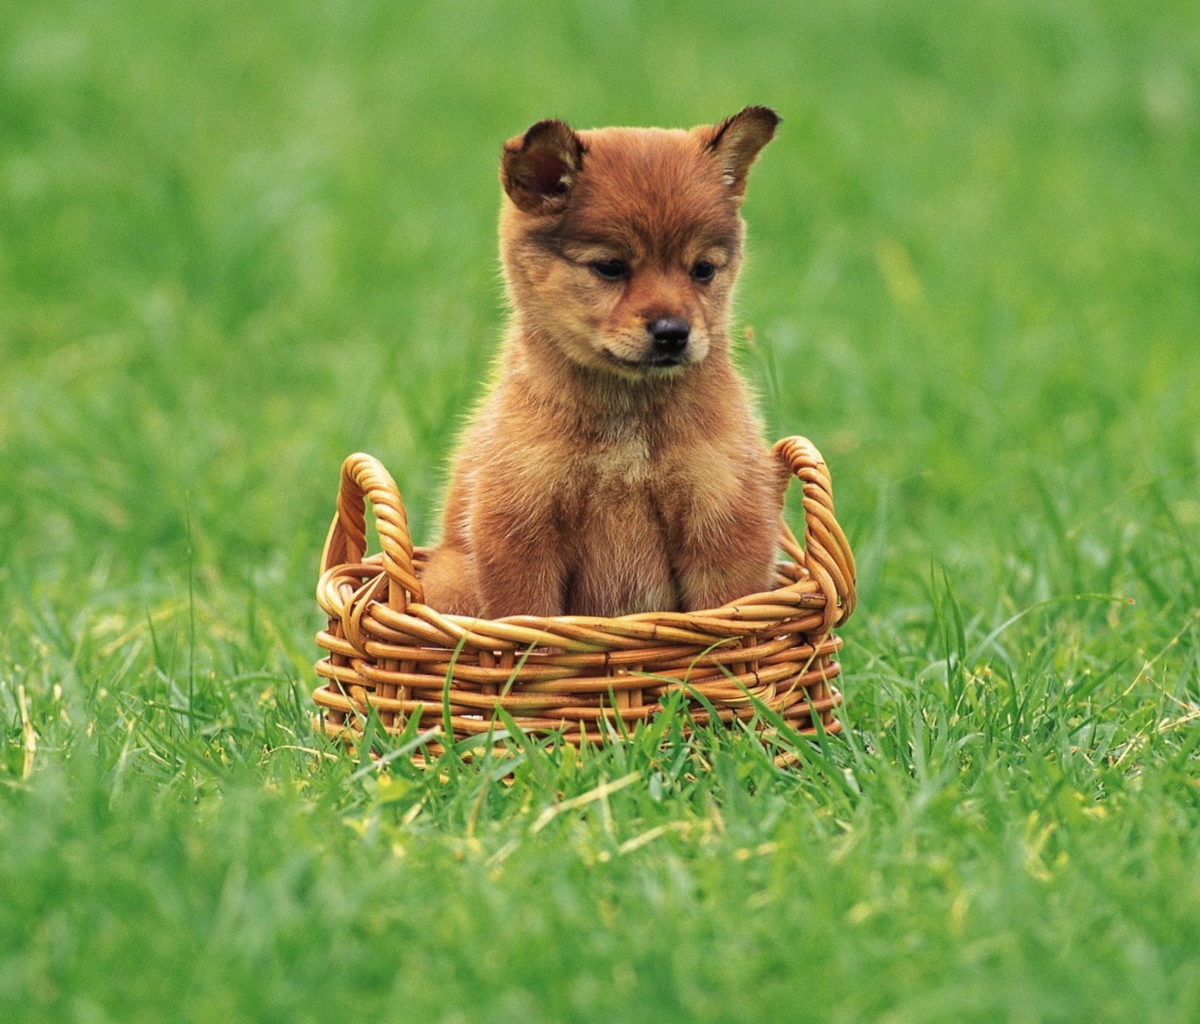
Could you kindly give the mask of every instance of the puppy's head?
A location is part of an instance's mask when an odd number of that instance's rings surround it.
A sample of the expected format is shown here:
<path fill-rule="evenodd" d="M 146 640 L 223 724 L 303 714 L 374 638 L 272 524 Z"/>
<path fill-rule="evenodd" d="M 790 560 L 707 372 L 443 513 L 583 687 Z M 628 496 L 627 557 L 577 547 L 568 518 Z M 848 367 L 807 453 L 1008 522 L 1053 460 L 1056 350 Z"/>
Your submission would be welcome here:
<path fill-rule="evenodd" d="M 749 169 L 761 148 L 773 137 L 780 118 L 766 107 L 749 107 L 718 125 L 684 130 L 612 128 L 575 132 L 559 120 L 543 120 L 504 145 L 500 176 L 507 198 L 501 218 L 502 253 L 510 296 L 523 330 L 561 348 L 573 361 L 630 378 L 663 375 L 703 360 L 714 346 L 725 345 L 732 289 L 740 265 L 743 225 L 738 213 Z"/>

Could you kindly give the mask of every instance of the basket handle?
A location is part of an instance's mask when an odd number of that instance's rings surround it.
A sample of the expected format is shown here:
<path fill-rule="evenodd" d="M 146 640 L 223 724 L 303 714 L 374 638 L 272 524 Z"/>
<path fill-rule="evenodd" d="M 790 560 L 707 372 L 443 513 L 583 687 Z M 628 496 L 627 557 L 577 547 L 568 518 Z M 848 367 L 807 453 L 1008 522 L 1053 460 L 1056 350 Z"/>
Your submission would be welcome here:
<path fill-rule="evenodd" d="M 382 549 L 382 565 L 390 580 L 388 604 L 392 609 L 404 611 L 409 597 L 420 604 L 424 601 L 423 589 L 413 568 L 413 548 L 402 498 L 392 477 L 378 460 L 367 454 L 358 453 L 350 456 L 343 463 L 336 511 L 326 541 L 321 559 L 322 574 L 337 565 L 362 562 L 366 552 L 365 499 L 371 501 L 376 517 L 376 527 Z"/>
<path fill-rule="evenodd" d="M 839 626 L 848 619 L 856 604 L 856 566 L 849 543 L 835 517 L 831 476 L 819 451 L 807 438 L 793 436 L 777 441 L 772 451 L 801 482 L 803 493 L 802 503 L 805 516 L 805 544 L 803 563 L 826 597 L 824 629 Z"/>

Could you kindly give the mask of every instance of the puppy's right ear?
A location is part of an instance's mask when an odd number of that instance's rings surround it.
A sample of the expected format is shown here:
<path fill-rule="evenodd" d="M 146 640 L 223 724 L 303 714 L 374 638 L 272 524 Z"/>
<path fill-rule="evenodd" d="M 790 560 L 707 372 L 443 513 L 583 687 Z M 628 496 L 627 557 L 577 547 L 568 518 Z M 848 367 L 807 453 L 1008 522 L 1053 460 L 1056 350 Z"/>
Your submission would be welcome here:
<path fill-rule="evenodd" d="M 775 111 L 765 106 L 749 106 L 716 126 L 699 129 L 706 137 L 705 147 L 716 157 L 725 181 L 739 204 L 745 191 L 748 170 L 760 151 L 774 136 L 781 119 Z"/>
<path fill-rule="evenodd" d="M 509 140 L 503 147 L 500 175 L 503 188 L 516 206 L 529 213 L 544 214 L 557 212 L 564 207 L 575 176 L 581 168 L 585 147 L 572 129 L 560 120 L 548 119 L 537 122 L 522 135 Z"/>

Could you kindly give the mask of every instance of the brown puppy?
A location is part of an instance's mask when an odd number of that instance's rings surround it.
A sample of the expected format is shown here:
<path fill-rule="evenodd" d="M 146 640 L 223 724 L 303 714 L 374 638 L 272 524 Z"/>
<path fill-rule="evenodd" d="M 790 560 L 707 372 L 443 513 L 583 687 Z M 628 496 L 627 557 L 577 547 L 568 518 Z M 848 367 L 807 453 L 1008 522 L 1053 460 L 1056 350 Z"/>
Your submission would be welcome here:
<path fill-rule="evenodd" d="M 635 611 L 712 608 L 770 587 L 786 473 L 767 451 L 728 352 L 731 293 L 741 262 L 744 225 L 738 213 L 751 163 L 774 134 L 779 117 L 766 107 L 749 107 L 719 125 L 680 130 L 614 128 L 575 132 L 559 120 L 543 120 L 504 146 L 500 176 L 507 198 L 500 219 L 501 249 L 512 315 L 498 380 L 461 440 L 445 509 L 443 539 L 424 572 L 425 599 L 439 611 L 496 618 L 520 614 L 612 616 Z"/>

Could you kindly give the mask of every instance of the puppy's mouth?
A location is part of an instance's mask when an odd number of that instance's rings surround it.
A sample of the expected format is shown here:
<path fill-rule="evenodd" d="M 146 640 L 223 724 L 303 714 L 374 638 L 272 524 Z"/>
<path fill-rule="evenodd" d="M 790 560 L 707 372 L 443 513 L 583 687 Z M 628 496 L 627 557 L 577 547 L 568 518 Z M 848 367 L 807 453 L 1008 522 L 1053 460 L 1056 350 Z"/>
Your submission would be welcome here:
<path fill-rule="evenodd" d="M 617 354 L 606 348 L 600 348 L 601 353 L 610 363 L 628 370 L 644 371 L 655 370 L 667 370 L 681 367 L 688 364 L 691 360 L 687 358 L 686 354 L 672 355 L 661 354 L 649 356 L 643 359 L 628 359 Z"/>

